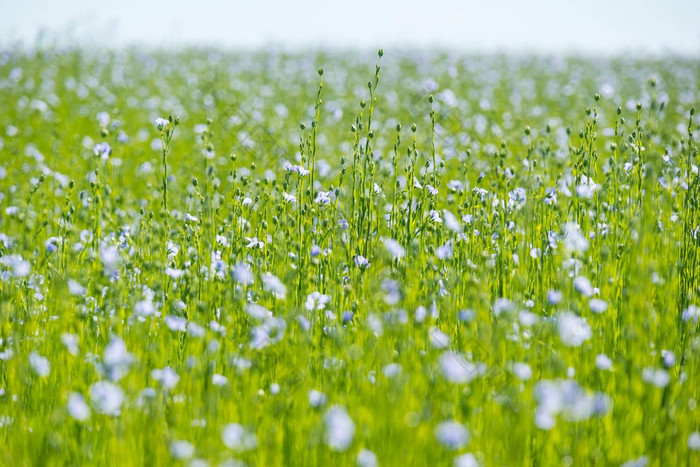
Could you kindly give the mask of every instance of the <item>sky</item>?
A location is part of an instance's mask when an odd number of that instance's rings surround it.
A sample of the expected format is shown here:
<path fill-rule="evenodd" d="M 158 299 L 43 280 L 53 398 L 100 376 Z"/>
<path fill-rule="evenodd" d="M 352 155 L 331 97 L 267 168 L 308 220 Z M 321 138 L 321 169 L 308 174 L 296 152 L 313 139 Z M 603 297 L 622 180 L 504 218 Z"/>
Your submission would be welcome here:
<path fill-rule="evenodd" d="M 0 45 L 35 44 L 40 36 L 44 42 L 112 47 L 136 44 L 158 47 L 179 47 L 185 45 L 216 45 L 231 48 L 258 48 L 270 45 L 287 48 L 419 48 L 444 47 L 476 52 L 514 52 L 615 54 L 632 51 L 642 53 L 700 55 L 700 0 L 423 0 L 339 0 L 255 1 L 171 0 L 154 2 L 142 0 L 114 0 L 110 2 L 97 2 L 93 0 L 0 0 Z"/>

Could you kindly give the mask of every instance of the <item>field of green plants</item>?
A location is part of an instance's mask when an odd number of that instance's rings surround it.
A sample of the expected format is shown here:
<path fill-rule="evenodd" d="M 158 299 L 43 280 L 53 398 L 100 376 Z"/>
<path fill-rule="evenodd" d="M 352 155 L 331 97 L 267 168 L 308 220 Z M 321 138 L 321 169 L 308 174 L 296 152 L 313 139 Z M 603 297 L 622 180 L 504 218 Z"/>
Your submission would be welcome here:
<path fill-rule="evenodd" d="M 458 54 L 454 52 L 259 52 L 55 49 L 0 50 L 0 465 L 313 465 L 336 466 L 700 465 L 700 192 L 696 106 L 700 100 L 700 62 L 692 58 L 600 58 Z"/>

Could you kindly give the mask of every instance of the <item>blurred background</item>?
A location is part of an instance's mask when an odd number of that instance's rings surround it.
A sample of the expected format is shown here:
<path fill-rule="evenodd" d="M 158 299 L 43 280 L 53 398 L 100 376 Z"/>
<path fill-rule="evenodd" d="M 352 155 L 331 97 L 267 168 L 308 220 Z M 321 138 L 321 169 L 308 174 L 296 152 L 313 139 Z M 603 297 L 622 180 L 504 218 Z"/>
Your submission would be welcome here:
<path fill-rule="evenodd" d="M 72 45 L 79 44 L 101 47 L 118 47 L 137 44 L 155 47 L 216 46 L 247 49 L 274 46 L 289 49 L 316 48 L 425 48 L 440 47 L 472 52 L 522 52 L 612 55 L 621 53 L 698 55 L 700 51 L 700 0 L 539 0 L 531 1 L 511 0 L 469 1 L 459 0 L 364 0 L 342 1 L 313 0 L 281 1 L 251 1 L 175 0 L 155 2 L 124 0 L 118 2 L 28 0 L 0 0 L 0 46 L 32 46 L 37 44 Z"/>

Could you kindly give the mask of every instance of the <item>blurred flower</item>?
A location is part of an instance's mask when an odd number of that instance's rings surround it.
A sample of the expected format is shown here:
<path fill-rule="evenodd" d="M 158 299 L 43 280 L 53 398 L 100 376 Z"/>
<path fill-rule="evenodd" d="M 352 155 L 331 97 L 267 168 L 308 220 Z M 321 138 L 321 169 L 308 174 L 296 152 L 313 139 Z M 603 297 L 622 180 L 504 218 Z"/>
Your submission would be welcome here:
<path fill-rule="evenodd" d="M 107 142 L 103 142 L 95 145 L 93 149 L 94 155 L 100 157 L 103 161 L 108 159 L 112 152 L 111 146 Z"/>
<path fill-rule="evenodd" d="M 586 341 L 592 337 L 592 332 L 590 327 L 584 318 L 581 318 L 570 312 L 565 312 L 558 313 L 557 318 L 557 326 L 560 339 L 565 346 L 572 347 L 577 347 L 581 345 Z"/>
<path fill-rule="evenodd" d="M 124 401 L 124 394 L 121 388 L 109 382 L 104 381 L 100 381 L 93 384 L 90 388 L 90 400 L 94 409 L 99 413 L 112 416 L 120 415 L 121 411 L 121 407 Z"/>
<path fill-rule="evenodd" d="M 68 399 L 67 406 L 67 410 L 71 417 L 78 421 L 84 421 L 90 418 L 91 412 L 89 407 L 86 403 L 84 398 L 82 394 L 76 393 L 71 393 Z"/>
<path fill-rule="evenodd" d="M 465 426 L 453 420 L 448 420 L 437 425 L 435 429 L 435 437 L 441 444 L 450 449 L 455 450 L 460 449 L 467 445 L 470 439 L 470 434 Z"/>
<path fill-rule="evenodd" d="M 329 408 L 326 412 L 324 417 L 325 427 L 325 440 L 327 445 L 334 451 L 346 451 L 352 443 L 354 437 L 355 425 L 344 407 L 336 405 Z"/>
<path fill-rule="evenodd" d="M 230 423 L 223 428 L 222 435 L 222 442 L 230 449 L 237 452 L 242 452 L 251 450 L 257 448 L 257 437 L 254 433 L 249 431 L 241 425 L 236 423 Z"/>
<path fill-rule="evenodd" d="M 29 363 L 33 371 L 37 376 L 42 377 L 48 376 L 50 372 L 50 364 L 47 358 L 42 356 L 35 352 L 31 352 L 29 356 Z"/>

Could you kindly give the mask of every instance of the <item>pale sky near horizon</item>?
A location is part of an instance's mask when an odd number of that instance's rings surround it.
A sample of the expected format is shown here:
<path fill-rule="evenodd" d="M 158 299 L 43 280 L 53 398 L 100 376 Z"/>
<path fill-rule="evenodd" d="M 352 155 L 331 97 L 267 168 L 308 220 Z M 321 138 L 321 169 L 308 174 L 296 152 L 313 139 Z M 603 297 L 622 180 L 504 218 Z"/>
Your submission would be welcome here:
<path fill-rule="evenodd" d="M 271 44 L 287 48 L 346 47 L 374 48 L 383 47 L 447 47 L 478 52 L 516 52 L 613 54 L 629 51 L 658 54 L 667 52 L 700 56 L 700 0 L 535 0 L 529 1 L 507 0 L 436 0 L 426 1 L 404 0 L 355 0 L 347 1 L 299 0 L 295 2 L 240 0 L 223 1 L 203 0 L 172 0 L 159 2 L 131 0 L 96 2 L 92 0 L 0 0 L 0 47 L 18 43 L 33 44 L 42 30 L 50 42 L 112 46 L 139 44 L 157 47 L 176 47 L 184 45 L 218 45 L 226 47 L 258 48 Z"/>

